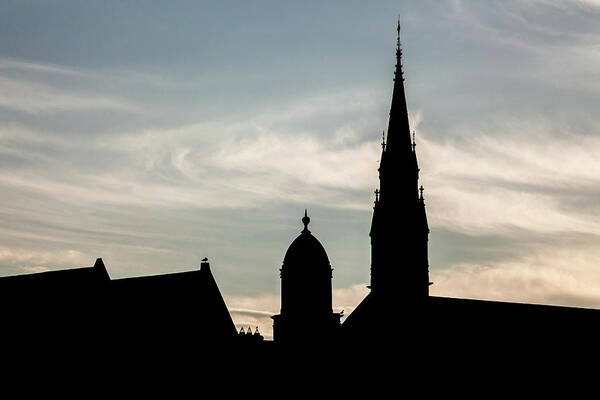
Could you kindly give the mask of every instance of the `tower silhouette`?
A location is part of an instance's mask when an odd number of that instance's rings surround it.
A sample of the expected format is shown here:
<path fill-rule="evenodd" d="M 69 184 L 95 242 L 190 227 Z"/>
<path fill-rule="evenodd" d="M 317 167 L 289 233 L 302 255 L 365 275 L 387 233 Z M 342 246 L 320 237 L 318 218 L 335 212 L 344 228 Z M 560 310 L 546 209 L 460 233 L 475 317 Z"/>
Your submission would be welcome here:
<path fill-rule="evenodd" d="M 400 314 L 403 322 L 413 325 L 414 320 L 423 317 L 423 310 L 428 300 L 429 292 L 428 237 L 429 233 L 422 186 L 419 188 L 419 171 L 414 134 L 411 135 L 402 68 L 402 52 L 400 40 L 400 24 L 398 20 L 397 33 L 396 60 L 393 89 L 387 134 L 387 138 L 383 135 L 381 159 L 379 169 L 379 187 L 375 192 L 375 201 L 370 232 L 371 250 L 371 266 L 370 293 L 348 317 L 344 322 L 343 328 L 344 336 L 352 341 L 379 338 L 396 331 L 394 324 L 398 323 L 398 318 L 390 320 L 390 316 Z"/>
<path fill-rule="evenodd" d="M 396 66 L 387 137 L 387 144 L 384 135 L 379 172 L 380 187 L 377 191 L 370 233 L 371 243 L 371 290 L 374 295 L 389 297 L 404 301 L 421 300 L 428 296 L 429 279 L 428 270 L 428 229 L 422 186 L 419 196 L 418 191 L 419 170 L 416 153 L 416 143 L 411 138 L 402 67 L 402 52 L 400 44 L 400 25 L 398 21 L 397 30 Z"/>
<path fill-rule="evenodd" d="M 302 220 L 304 228 L 300 234 L 291 244 L 286 252 L 280 273 L 281 281 L 281 310 L 280 314 L 273 316 L 274 324 L 274 341 L 280 343 L 287 343 L 296 345 L 314 342 L 325 342 L 336 337 L 339 330 L 341 314 L 332 312 L 332 269 L 326 252 L 323 246 L 312 234 L 308 228 L 310 220 L 305 209 L 305 214 Z"/>
<path fill-rule="evenodd" d="M 498 357 L 507 355 L 544 354 L 551 344 L 561 343 L 559 349 L 567 349 L 577 343 L 587 346 L 600 331 L 597 310 L 553 306 L 429 296 L 428 240 L 429 232 L 422 186 L 419 187 L 419 173 L 414 132 L 411 136 L 405 93 L 400 40 L 400 25 L 398 21 L 397 30 L 396 63 L 387 138 L 384 134 L 379 172 L 380 187 L 375 191 L 375 202 L 370 233 L 371 245 L 371 273 L 370 292 L 342 324 L 341 337 L 347 344 L 368 350 L 386 348 L 381 354 L 389 354 L 392 349 L 403 356 L 421 360 L 432 354 L 430 345 L 441 336 L 453 345 L 438 350 L 436 358 L 452 352 L 451 357 L 477 356 L 479 349 L 485 348 L 487 356 Z"/>

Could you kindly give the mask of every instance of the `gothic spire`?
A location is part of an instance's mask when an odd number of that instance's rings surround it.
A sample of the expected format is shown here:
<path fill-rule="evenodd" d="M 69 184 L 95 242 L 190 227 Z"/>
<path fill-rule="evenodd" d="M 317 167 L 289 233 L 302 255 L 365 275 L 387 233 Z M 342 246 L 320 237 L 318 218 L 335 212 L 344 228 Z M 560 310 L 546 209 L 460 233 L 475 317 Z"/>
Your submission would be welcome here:
<path fill-rule="evenodd" d="M 400 21 L 398 18 L 397 29 L 396 67 L 395 65 L 394 85 L 387 136 L 387 149 L 393 149 L 397 146 L 405 146 L 410 149 L 411 144 L 410 131 L 404 84 L 404 79 L 402 67 L 402 51 L 400 39 Z"/>
<path fill-rule="evenodd" d="M 400 39 L 400 24 L 398 20 L 395 74 L 388 128 L 382 146 L 381 160 L 379 170 L 379 188 L 375 194 L 375 203 L 370 233 L 372 250 L 371 259 L 371 288 L 373 292 L 386 293 L 390 296 L 397 292 L 400 285 L 405 293 L 416 298 L 428 293 L 428 263 L 427 252 L 428 230 L 422 186 L 419 196 L 419 171 L 416 153 L 416 142 L 415 133 L 410 131 L 402 65 L 402 51 Z M 398 262 L 398 257 L 402 257 L 402 263 Z M 406 239 L 397 240 L 401 237 Z"/>

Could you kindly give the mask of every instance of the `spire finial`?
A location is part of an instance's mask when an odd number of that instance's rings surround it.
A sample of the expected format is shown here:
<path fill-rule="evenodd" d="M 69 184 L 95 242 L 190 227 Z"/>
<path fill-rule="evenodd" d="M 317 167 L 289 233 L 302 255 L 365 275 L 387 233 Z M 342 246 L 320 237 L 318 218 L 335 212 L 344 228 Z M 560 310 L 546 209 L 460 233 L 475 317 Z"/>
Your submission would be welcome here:
<path fill-rule="evenodd" d="M 307 209 L 305 209 L 305 213 L 303 218 L 302 219 L 302 223 L 304 224 L 304 228 L 303 233 L 304 231 L 309 232 L 309 231 L 307 227 L 310 222 L 310 217 L 308 217 L 307 213 Z"/>
<path fill-rule="evenodd" d="M 422 185 L 421 185 L 419 189 L 420 193 L 420 199 L 423 200 L 423 193 L 424 189 Z"/>
<path fill-rule="evenodd" d="M 385 130 L 383 130 L 382 133 L 382 140 L 381 147 L 382 145 L 382 150 L 385 151 L 386 144 L 385 141 Z"/>
<path fill-rule="evenodd" d="M 403 82 L 403 79 L 404 81 L 403 74 L 401 60 L 402 53 L 400 37 L 400 15 L 398 15 L 397 28 L 397 47 L 396 51 L 397 61 L 395 79 L 397 79 L 399 75 Z"/>
<path fill-rule="evenodd" d="M 400 19 L 400 15 L 398 15 L 397 26 L 397 49 L 400 50 Z"/>
<path fill-rule="evenodd" d="M 412 146 L 413 152 L 415 151 L 416 143 L 415 136 L 415 132 L 413 129 L 413 133 L 412 137 L 413 141 L 412 142 Z"/>

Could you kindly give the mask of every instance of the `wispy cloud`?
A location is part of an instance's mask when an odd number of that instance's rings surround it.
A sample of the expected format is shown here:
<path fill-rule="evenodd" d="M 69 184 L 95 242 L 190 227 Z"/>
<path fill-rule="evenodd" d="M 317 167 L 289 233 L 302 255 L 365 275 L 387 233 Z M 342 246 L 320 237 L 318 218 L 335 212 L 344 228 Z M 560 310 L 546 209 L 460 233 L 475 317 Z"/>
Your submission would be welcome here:
<path fill-rule="evenodd" d="M 99 76 L 92 72 L 60 65 L 20 60 L 12 58 L 0 57 L 0 71 L 5 70 L 14 70 L 25 71 L 40 72 L 64 75 L 75 77 L 83 77 L 96 78 Z"/>
<path fill-rule="evenodd" d="M 70 202 L 161 205 L 193 205 L 201 207 L 246 207 L 273 201 L 317 201 L 343 208 L 364 208 L 369 206 L 349 198 L 339 203 L 345 191 L 370 190 L 376 179 L 376 168 L 379 150 L 375 140 L 365 141 L 363 127 L 351 127 L 341 122 L 332 136 L 320 136 L 318 131 L 293 131 L 293 123 L 309 120 L 320 107 L 314 105 L 314 98 L 308 98 L 303 106 L 297 103 L 290 105 L 291 112 L 283 111 L 291 120 L 287 125 L 280 115 L 267 114 L 236 122 L 210 121 L 170 128 L 123 133 L 119 135 L 83 137 L 59 136 L 50 132 L 36 131 L 12 124 L 0 128 L 0 137 L 7 139 L 0 146 L 1 151 L 27 160 L 27 167 L 16 174 L 9 170 L 0 175 L 0 184 L 32 190 Z M 87 161 L 79 154 L 94 154 L 94 170 L 76 166 Z M 340 102 L 348 93 L 343 93 L 326 102 Z M 103 164 L 102 158 L 114 160 L 119 164 Z M 56 159 L 55 153 L 64 154 L 66 158 Z M 61 173 L 69 168 L 68 179 Z M 46 169 L 47 164 L 53 164 L 55 169 Z M 287 126 L 284 131 L 274 125 Z M 354 110 L 354 104 L 345 110 Z M 340 113 L 339 108 L 331 112 Z"/>
<path fill-rule="evenodd" d="M 17 265 L 21 267 L 23 271 L 28 273 L 45 271 L 52 267 L 67 268 L 71 267 L 88 265 L 91 261 L 80 252 L 72 249 L 54 252 L 54 251 L 20 250 L 11 248 L 0 248 L 0 263 Z"/>
<path fill-rule="evenodd" d="M 575 242 L 569 239 L 567 247 L 564 239 L 550 244 L 531 246 L 518 259 L 496 262 L 492 261 L 478 264 L 461 263 L 446 269 L 434 270 L 431 275 L 434 284 L 431 288 L 432 294 L 445 296 L 531 303 L 586 307 L 600 307 L 600 272 L 597 267 L 600 262 L 600 253 L 597 246 L 598 236 Z"/>
<path fill-rule="evenodd" d="M 75 94 L 57 89 L 41 84 L 36 84 L 28 82 L 0 77 L 0 107 L 11 109 L 33 114 L 49 113 L 57 111 L 75 111 L 89 109 L 96 109 L 117 110 L 129 112 L 135 112 L 140 110 L 136 106 L 125 101 L 111 98 L 89 95 Z"/>
<path fill-rule="evenodd" d="M 600 149 L 600 141 L 594 136 L 567 135 L 556 138 L 549 138 L 534 130 L 523 131 L 516 126 L 514 131 L 507 130 L 506 135 L 478 136 L 468 141 L 433 142 L 423 138 L 419 141 L 419 151 L 430 211 L 430 217 L 432 225 L 465 231 L 492 232 L 507 232 L 514 228 L 540 232 L 551 232 L 568 230 L 596 234 L 600 233 L 600 210 L 596 201 L 600 184 L 600 163 L 595 155 Z"/>

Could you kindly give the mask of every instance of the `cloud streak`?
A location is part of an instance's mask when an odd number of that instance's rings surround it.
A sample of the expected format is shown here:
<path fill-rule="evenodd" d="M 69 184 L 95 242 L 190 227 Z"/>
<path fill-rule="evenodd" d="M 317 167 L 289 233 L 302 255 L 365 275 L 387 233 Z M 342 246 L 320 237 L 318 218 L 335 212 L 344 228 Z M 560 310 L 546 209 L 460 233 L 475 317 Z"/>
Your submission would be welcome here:
<path fill-rule="evenodd" d="M 0 106 L 9 109 L 34 114 L 50 113 L 60 111 L 76 111 L 89 109 L 104 110 L 116 110 L 128 112 L 138 112 L 139 110 L 134 106 L 124 101 L 120 100 L 97 96 L 87 96 L 74 94 L 55 89 L 49 86 L 0 77 Z"/>
<path fill-rule="evenodd" d="M 530 246 L 518 259 L 480 264 L 460 263 L 446 269 L 433 271 L 432 276 L 435 283 L 431 290 L 433 294 L 447 296 L 531 303 L 600 308 L 600 273 L 597 267 L 600 262 L 600 253 L 597 248 L 599 237 L 574 242 L 570 241 L 568 246 L 553 244 Z"/>
<path fill-rule="evenodd" d="M 64 66 L 60 65 L 55 65 L 44 63 L 34 62 L 2 57 L 0 57 L 0 71 L 5 70 L 11 70 L 26 71 L 65 75 L 72 77 L 80 77 L 97 78 L 98 75 L 90 72 Z"/>
<path fill-rule="evenodd" d="M 596 201 L 600 185 L 600 164 L 595 155 L 600 149 L 600 141 L 594 136 L 583 136 L 569 135 L 551 140 L 535 132 L 519 130 L 519 135 L 508 132 L 504 135 L 480 136 L 467 142 L 434 142 L 423 139 L 419 148 L 422 162 L 423 179 L 429 190 L 430 217 L 432 225 L 470 232 L 508 232 L 512 229 L 522 229 L 534 232 L 574 231 L 595 234 L 600 234 L 600 209 Z"/>

